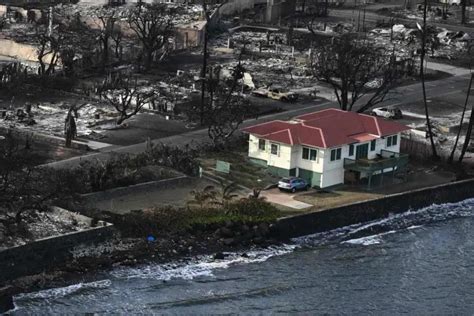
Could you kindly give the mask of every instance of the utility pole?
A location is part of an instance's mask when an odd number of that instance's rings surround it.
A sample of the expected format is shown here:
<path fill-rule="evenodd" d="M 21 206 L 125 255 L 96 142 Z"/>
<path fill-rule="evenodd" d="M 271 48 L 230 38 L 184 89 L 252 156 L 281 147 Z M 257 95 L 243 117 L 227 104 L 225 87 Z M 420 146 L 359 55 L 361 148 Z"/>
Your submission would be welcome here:
<path fill-rule="evenodd" d="M 51 6 L 49 7 L 48 22 L 48 36 L 50 37 L 52 36 L 53 26 L 53 7 Z"/>
<path fill-rule="evenodd" d="M 204 17 L 206 20 L 206 24 L 204 28 L 204 34 L 203 53 L 203 57 L 201 75 L 201 93 L 200 116 L 200 125 L 202 126 L 204 123 L 204 111 L 205 105 L 206 83 L 207 66 L 208 50 L 208 43 L 209 37 L 208 33 L 210 21 L 207 10 L 206 0 L 202 0 L 203 11 Z"/>

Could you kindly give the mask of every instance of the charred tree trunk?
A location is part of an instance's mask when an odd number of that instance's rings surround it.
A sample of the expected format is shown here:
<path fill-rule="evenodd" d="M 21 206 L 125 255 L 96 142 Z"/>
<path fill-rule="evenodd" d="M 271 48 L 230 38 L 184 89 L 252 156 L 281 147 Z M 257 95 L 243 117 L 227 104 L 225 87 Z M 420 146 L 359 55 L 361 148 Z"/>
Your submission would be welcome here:
<path fill-rule="evenodd" d="M 462 114 L 460 121 L 459 127 L 454 145 L 449 158 L 448 159 L 448 163 L 452 163 L 455 153 L 461 132 L 466 110 L 467 108 L 468 103 L 472 85 L 473 77 L 474 79 L 474 74 L 471 74 L 471 76 L 468 88 L 464 106 Z"/>
<path fill-rule="evenodd" d="M 423 99 L 424 103 L 425 113 L 428 130 L 431 145 L 432 149 L 432 155 L 433 159 L 439 159 L 437 152 L 436 145 L 434 141 L 428 106 L 427 101 L 425 82 L 424 66 L 426 53 L 426 41 L 427 21 L 426 23 L 427 17 L 427 0 L 424 0 L 423 15 L 422 38 L 420 60 L 420 76 L 422 84 Z"/>

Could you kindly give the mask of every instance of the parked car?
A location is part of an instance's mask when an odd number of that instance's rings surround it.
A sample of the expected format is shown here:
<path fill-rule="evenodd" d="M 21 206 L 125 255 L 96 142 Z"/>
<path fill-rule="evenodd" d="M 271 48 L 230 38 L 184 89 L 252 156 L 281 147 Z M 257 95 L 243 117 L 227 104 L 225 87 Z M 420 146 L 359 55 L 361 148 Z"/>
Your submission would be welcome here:
<path fill-rule="evenodd" d="M 380 107 L 378 108 L 374 108 L 371 112 L 370 114 L 374 116 L 378 116 L 386 118 L 395 119 L 399 119 L 403 118 L 402 112 L 399 108 L 393 107 Z"/>
<path fill-rule="evenodd" d="M 298 190 L 308 190 L 310 187 L 309 183 L 305 180 L 301 178 L 295 177 L 287 177 L 281 179 L 278 184 L 278 188 L 282 191 L 284 190 L 293 192 L 293 193 L 297 191 Z"/>
<path fill-rule="evenodd" d="M 259 97 L 265 97 L 285 102 L 293 102 L 297 101 L 298 97 L 298 94 L 293 92 L 289 92 L 281 88 L 277 87 L 274 87 L 270 88 L 260 88 L 253 91 L 252 90 L 252 95 Z"/>

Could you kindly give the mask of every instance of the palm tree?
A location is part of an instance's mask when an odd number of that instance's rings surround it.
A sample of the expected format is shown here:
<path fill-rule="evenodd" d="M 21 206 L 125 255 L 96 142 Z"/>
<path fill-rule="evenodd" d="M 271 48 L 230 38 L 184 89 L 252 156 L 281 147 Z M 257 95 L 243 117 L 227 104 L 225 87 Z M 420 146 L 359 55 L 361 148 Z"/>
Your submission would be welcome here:
<path fill-rule="evenodd" d="M 217 193 L 214 186 L 210 185 L 200 190 L 195 190 L 191 191 L 191 195 L 193 196 L 193 200 L 189 201 L 188 204 L 197 204 L 199 205 L 201 210 L 203 209 L 205 205 L 209 202 L 214 201 Z"/>
<path fill-rule="evenodd" d="M 449 158 L 448 159 L 448 163 L 452 163 L 459 139 L 466 111 L 468 103 L 472 85 L 473 80 L 474 76 L 474 72 L 473 74 L 472 72 L 468 88 L 464 106 L 461 118 L 459 127 L 454 145 Z"/>
<path fill-rule="evenodd" d="M 424 66 L 425 59 L 426 53 L 427 31 L 427 25 L 426 21 L 427 17 L 427 0 L 424 0 L 423 17 L 423 25 L 421 28 L 418 23 L 417 25 L 421 32 L 422 38 L 421 45 L 420 64 L 421 62 L 420 69 L 420 76 L 422 84 L 423 98 L 426 118 L 429 136 L 432 149 L 432 156 L 434 160 L 439 159 L 434 141 L 430 119 L 427 101 L 426 89 L 425 85 Z"/>

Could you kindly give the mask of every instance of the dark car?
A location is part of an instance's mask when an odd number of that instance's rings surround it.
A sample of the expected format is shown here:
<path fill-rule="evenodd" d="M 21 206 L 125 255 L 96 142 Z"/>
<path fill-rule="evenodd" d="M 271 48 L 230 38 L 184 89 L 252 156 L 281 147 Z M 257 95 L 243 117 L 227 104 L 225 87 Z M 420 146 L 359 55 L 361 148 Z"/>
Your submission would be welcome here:
<path fill-rule="evenodd" d="M 310 187 L 309 183 L 305 180 L 301 178 L 295 177 L 287 177 L 281 179 L 278 184 L 278 188 L 282 191 L 284 190 L 288 191 L 295 192 L 298 190 L 306 190 Z"/>

